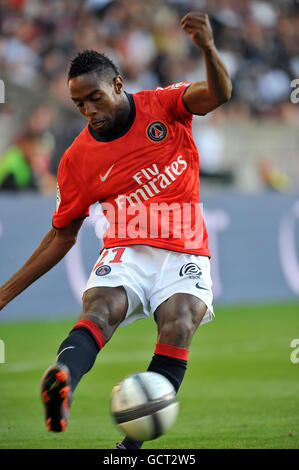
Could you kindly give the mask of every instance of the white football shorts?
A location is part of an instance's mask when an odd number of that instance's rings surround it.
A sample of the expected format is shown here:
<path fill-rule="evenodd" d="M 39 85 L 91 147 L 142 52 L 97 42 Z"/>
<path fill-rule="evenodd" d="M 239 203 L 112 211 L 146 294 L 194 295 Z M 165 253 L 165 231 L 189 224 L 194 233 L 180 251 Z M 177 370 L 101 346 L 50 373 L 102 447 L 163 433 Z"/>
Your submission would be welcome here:
<path fill-rule="evenodd" d="M 194 295 L 203 301 L 207 305 L 207 310 L 202 320 L 201 325 L 211 320 L 214 315 L 212 304 L 212 284 L 210 272 L 210 260 L 207 256 L 196 255 L 167 250 L 146 245 L 129 245 L 131 246 L 103 249 L 88 279 L 85 291 L 91 288 L 104 286 L 111 287 L 123 286 L 126 290 L 128 301 L 128 308 L 126 316 L 120 326 L 128 325 L 138 319 L 149 317 L 157 308 L 162 303 L 176 293 L 185 293 Z"/>

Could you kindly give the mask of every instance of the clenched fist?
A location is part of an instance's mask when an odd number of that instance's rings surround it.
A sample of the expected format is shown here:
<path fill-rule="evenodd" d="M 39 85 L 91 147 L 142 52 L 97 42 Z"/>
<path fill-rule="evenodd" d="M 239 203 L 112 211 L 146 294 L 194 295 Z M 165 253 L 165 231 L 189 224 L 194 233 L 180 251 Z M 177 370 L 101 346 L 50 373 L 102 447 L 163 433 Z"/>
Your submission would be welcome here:
<path fill-rule="evenodd" d="M 181 23 L 183 30 L 190 34 L 195 44 L 201 48 L 208 47 L 214 44 L 213 35 L 208 15 L 203 13 L 195 12 L 190 12 L 182 18 Z"/>

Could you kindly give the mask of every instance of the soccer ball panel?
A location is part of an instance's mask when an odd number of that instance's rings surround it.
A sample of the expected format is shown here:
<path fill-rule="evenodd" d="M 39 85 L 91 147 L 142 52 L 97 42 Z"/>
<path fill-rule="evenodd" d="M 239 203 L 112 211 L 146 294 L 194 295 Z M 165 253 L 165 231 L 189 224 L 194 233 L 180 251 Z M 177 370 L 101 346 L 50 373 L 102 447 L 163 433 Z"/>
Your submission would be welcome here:
<path fill-rule="evenodd" d="M 159 410 L 156 414 L 161 424 L 162 431 L 161 434 L 165 433 L 174 423 L 177 418 L 179 409 L 179 405 L 177 401 L 173 403 L 172 403 L 165 408 L 161 410 Z"/>
<path fill-rule="evenodd" d="M 114 412 L 120 412 L 127 409 L 134 408 L 137 406 L 142 405 L 146 400 L 146 396 L 144 392 L 138 383 L 137 384 L 132 374 L 132 376 L 127 377 L 126 379 L 115 386 L 112 391 L 111 406 Z"/>
<path fill-rule="evenodd" d="M 144 417 L 141 417 L 135 420 L 125 422 L 117 425 L 118 427 L 124 434 L 129 436 L 134 439 L 142 441 L 151 440 L 155 434 L 154 421 L 148 416 Z"/>

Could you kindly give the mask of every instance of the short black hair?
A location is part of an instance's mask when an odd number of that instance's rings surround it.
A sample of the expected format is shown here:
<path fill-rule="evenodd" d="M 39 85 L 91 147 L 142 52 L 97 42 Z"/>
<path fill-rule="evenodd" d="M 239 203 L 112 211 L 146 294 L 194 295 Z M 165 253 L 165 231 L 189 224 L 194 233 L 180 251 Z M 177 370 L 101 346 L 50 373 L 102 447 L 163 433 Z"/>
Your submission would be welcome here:
<path fill-rule="evenodd" d="M 71 79 L 84 74 L 95 72 L 102 76 L 106 80 L 112 82 L 115 77 L 120 74 L 118 69 L 115 65 L 105 54 L 101 54 L 96 51 L 92 50 L 85 50 L 82 52 L 78 53 L 76 57 L 71 61 L 71 63 L 68 74 L 68 81 Z"/>

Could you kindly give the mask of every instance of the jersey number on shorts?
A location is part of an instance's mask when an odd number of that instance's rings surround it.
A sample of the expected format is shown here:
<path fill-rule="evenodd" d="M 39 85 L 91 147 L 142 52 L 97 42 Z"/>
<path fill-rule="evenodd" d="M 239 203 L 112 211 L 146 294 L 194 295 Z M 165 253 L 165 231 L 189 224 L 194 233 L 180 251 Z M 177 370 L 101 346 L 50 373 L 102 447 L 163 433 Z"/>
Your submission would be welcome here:
<path fill-rule="evenodd" d="M 115 253 L 113 259 L 109 260 L 105 259 L 105 262 L 112 263 L 121 263 L 122 261 L 122 256 L 125 250 L 125 247 L 121 248 L 117 248 L 112 250 L 112 253 Z M 104 250 L 98 262 L 95 266 L 93 270 L 95 271 L 96 269 L 104 264 L 104 258 L 108 255 L 109 251 L 108 250 Z"/>

